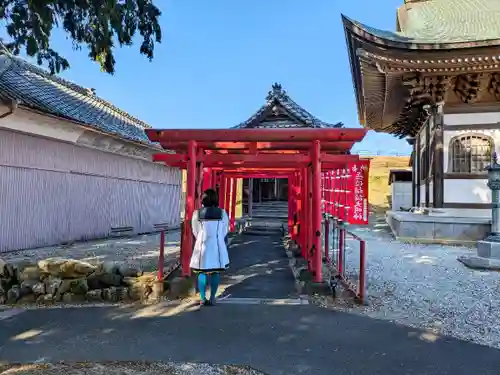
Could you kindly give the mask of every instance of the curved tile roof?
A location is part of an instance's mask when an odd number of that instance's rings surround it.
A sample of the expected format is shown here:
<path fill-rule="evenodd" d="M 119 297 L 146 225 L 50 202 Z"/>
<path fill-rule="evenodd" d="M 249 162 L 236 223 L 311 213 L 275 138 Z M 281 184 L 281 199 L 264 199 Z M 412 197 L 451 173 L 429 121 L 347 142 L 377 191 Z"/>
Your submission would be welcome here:
<path fill-rule="evenodd" d="M 465 48 L 470 47 L 500 45 L 500 0 L 430 0 L 403 5 L 398 12 L 402 31 L 395 32 L 374 28 L 342 15 L 344 25 L 349 28 L 356 29 L 355 33 L 375 42 L 413 49 Z"/>
<path fill-rule="evenodd" d="M 314 116 L 290 98 L 280 84 L 274 83 L 266 98 L 266 103 L 247 120 L 233 127 L 234 128 L 247 128 L 255 126 L 255 122 L 262 118 L 267 113 L 277 104 L 280 106 L 289 114 L 303 124 L 283 121 L 277 121 L 265 127 L 281 128 L 284 127 L 302 127 L 319 128 L 335 128 L 344 127 L 341 122 L 335 124 L 327 123 Z"/>
<path fill-rule="evenodd" d="M 44 70 L 18 57 L 12 55 L 6 51 L 0 49 L 0 97 L 16 100 L 22 105 L 33 108 L 46 113 L 78 122 L 101 131 L 129 140 L 152 145 L 144 131 L 149 125 L 121 110 L 110 103 L 96 96 L 93 91 L 51 74 Z"/>
<path fill-rule="evenodd" d="M 462 42 L 468 42 L 491 40 L 500 38 L 500 0 L 431 0 L 407 5 L 405 21 L 402 27 L 402 35 L 417 40 L 451 43 Z"/>

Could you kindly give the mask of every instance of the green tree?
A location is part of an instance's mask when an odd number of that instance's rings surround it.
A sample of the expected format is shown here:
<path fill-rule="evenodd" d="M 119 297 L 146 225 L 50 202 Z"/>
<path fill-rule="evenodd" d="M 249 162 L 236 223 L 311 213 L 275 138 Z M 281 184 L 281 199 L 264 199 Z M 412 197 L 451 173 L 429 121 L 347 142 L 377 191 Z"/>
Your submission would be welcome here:
<path fill-rule="evenodd" d="M 0 0 L 0 22 L 5 24 L 8 38 L 2 42 L 7 49 L 17 56 L 24 49 L 26 54 L 37 59 L 38 65 L 47 64 L 52 73 L 58 73 L 70 66 L 68 60 L 62 56 L 50 46 L 50 41 L 53 30 L 59 27 L 63 29 L 73 44 L 74 49 L 88 48 L 90 59 L 99 63 L 102 71 L 113 74 L 115 70 L 115 61 L 113 51 L 116 46 L 132 45 L 134 36 L 138 33 L 141 38 L 140 52 L 152 61 L 155 43 L 161 43 L 161 30 L 159 22 L 160 10 L 153 4 L 153 0 Z"/>

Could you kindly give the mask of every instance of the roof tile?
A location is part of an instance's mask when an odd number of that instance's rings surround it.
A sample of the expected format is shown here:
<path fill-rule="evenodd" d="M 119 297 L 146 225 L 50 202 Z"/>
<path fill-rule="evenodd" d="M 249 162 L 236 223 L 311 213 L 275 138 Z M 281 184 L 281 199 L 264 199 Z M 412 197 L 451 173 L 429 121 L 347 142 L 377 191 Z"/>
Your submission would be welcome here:
<path fill-rule="evenodd" d="M 99 130 L 129 140 L 148 144 L 152 144 L 145 134 L 144 129 L 150 126 L 121 110 L 110 103 L 98 97 L 90 90 L 51 74 L 40 68 L 20 58 L 0 50 L 0 97 L 16 100 L 22 105 L 29 107 L 57 116 L 81 123 Z"/>

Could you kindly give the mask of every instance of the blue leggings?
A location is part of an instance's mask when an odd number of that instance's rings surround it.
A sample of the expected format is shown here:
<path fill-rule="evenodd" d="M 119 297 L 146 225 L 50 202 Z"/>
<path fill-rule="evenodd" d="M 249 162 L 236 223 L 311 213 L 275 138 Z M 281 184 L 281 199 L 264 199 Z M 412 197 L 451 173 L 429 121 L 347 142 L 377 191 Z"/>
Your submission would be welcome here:
<path fill-rule="evenodd" d="M 210 300 L 214 300 L 216 296 L 217 291 L 220 281 L 220 274 L 216 272 L 210 274 Z M 198 278 L 198 287 L 200 295 L 202 301 L 206 300 L 207 279 L 208 275 L 205 273 L 199 273 Z"/>

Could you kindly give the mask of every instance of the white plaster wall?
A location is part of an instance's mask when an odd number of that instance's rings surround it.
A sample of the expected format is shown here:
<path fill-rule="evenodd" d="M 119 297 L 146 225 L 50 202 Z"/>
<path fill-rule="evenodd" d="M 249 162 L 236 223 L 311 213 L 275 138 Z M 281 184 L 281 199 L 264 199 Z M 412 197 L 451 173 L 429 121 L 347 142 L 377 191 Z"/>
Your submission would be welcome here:
<path fill-rule="evenodd" d="M 471 113 L 449 114 L 444 113 L 444 125 L 472 125 L 489 124 L 500 123 L 500 112 L 485 112 L 483 113 Z"/>
<path fill-rule="evenodd" d="M 101 151 L 73 144 L 81 133 L 77 125 L 36 114 L 20 111 L 15 114 L 0 120 L 0 252 L 35 247 L 55 245 L 61 243 L 109 236 L 112 227 L 133 227 L 135 233 L 154 231 L 154 224 L 169 223 L 174 226 L 179 224 L 180 210 L 181 174 L 178 170 L 148 161 Z"/>
<path fill-rule="evenodd" d="M 444 202 L 457 203 L 491 203 L 491 192 L 487 185 L 487 180 L 483 179 L 479 180 L 475 179 L 462 180 L 456 179 L 444 179 Z"/>
<path fill-rule="evenodd" d="M 411 207 L 412 203 L 412 182 L 395 182 L 391 184 L 392 195 L 391 193 L 391 207 L 393 211 L 399 211 L 401 207 Z"/>

